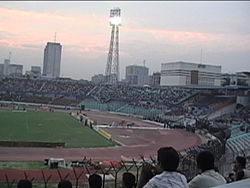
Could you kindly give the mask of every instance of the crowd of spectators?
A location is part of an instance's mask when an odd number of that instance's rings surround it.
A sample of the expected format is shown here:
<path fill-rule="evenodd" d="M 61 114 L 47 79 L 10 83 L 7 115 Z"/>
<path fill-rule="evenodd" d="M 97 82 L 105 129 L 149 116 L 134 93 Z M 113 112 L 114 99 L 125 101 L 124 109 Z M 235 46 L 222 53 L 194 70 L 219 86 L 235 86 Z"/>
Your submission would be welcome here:
<path fill-rule="evenodd" d="M 84 97 L 92 88 L 93 90 L 94 84 L 91 82 L 84 82 L 73 80 L 54 80 L 38 79 L 16 78 L 4 78 L 4 79 L 0 81 L 0 91 L 19 92 L 26 93 L 31 92 L 29 93 L 40 94 L 52 94 L 59 95 L 72 96 L 76 96 L 74 97 L 80 96 Z"/>
<path fill-rule="evenodd" d="M 194 159 L 196 168 L 199 170 L 193 177 L 189 179 L 179 168 L 181 160 L 180 154 L 172 147 L 161 147 L 157 152 L 157 159 L 155 163 L 151 163 L 144 161 L 141 169 L 139 179 L 137 179 L 133 172 L 126 171 L 122 173 L 121 180 L 121 188 L 207 188 L 214 187 L 250 178 L 250 171 L 247 167 L 247 161 L 245 157 L 239 156 L 236 157 L 233 163 L 233 171 L 226 177 L 223 176 L 216 165 L 216 159 L 214 155 L 211 151 L 207 150 L 203 150 L 198 153 L 197 154 Z M 88 179 L 89 188 L 98 188 L 105 187 L 105 178 L 96 171 L 92 174 L 89 174 Z M 32 182 L 27 179 L 23 179 L 18 182 L 17 188 L 32 188 Z M 58 188 L 72 188 L 73 186 L 70 180 L 62 179 L 58 184 Z M 189 170 L 193 170 L 190 167 Z"/>
<path fill-rule="evenodd" d="M 107 101 L 116 99 L 125 101 L 130 102 L 141 102 L 139 101 L 149 104 L 147 105 L 154 104 L 158 105 L 160 104 L 164 105 L 171 104 L 176 104 L 182 101 L 182 100 L 191 96 L 197 92 L 193 89 L 179 88 L 175 87 L 159 88 L 135 87 L 123 85 L 107 85 L 103 86 L 99 86 L 99 90 L 96 90 L 92 93 L 91 94 L 95 96 L 101 101 Z"/>
<path fill-rule="evenodd" d="M 123 85 L 111 85 L 95 86 L 92 82 L 84 81 L 85 82 L 74 80 L 59 80 L 55 79 L 51 80 L 45 79 L 39 79 L 17 78 L 5 78 L 0 81 L 0 93 L 12 93 L 25 94 L 30 93 L 34 95 L 38 94 L 45 96 L 51 95 L 58 96 L 65 96 L 82 97 L 82 99 L 90 93 L 92 97 L 102 102 L 107 102 L 111 100 L 117 100 L 124 101 L 136 106 L 137 105 L 144 107 L 149 107 L 163 105 L 176 104 L 189 97 L 196 93 L 196 91 L 192 89 L 176 88 L 172 87 L 164 88 L 155 88 L 135 87 Z"/>
<path fill-rule="evenodd" d="M 25 102 L 48 104 L 60 105 L 69 106 L 74 106 L 81 102 L 87 94 L 95 86 L 90 82 L 86 81 L 86 82 L 77 81 L 73 80 L 51 80 L 39 79 L 15 78 L 5 78 L 2 80 L 0 80 L 0 100 L 6 101 Z"/>
<path fill-rule="evenodd" d="M 212 104 L 217 104 L 214 102 L 222 99 L 210 99 L 211 96 L 205 97 L 202 105 L 202 100 L 199 100 L 199 103 L 194 101 L 193 105 L 187 104 L 186 106 L 180 104 L 185 100 L 197 94 L 198 90 L 190 88 L 170 87 L 153 88 L 145 87 L 136 87 L 125 85 L 103 85 L 95 86 L 92 82 L 86 81 L 51 79 L 53 80 L 44 79 L 12 78 L 5 78 L 0 81 L 0 89 L 1 99 L 4 100 L 11 99 L 11 101 L 16 100 L 25 102 L 26 99 L 24 95 L 31 95 L 43 97 L 51 97 L 55 98 L 64 97 L 71 97 L 79 100 L 83 100 L 87 97 L 91 97 L 102 103 L 107 103 L 110 101 L 119 101 L 124 102 L 132 106 L 148 109 L 154 108 L 157 109 L 172 109 L 168 115 L 174 114 L 176 115 L 187 114 L 195 116 L 203 115 L 213 110 Z M 204 103 L 209 102 L 209 106 Z M 177 108 L 177 110 L 173 109 Z"/>
<path fill-rule="evenodd" d="M 196 90 L 192 89 L 179 88 L 175 87 L 159 88 L 135 87 L 124 85 L 104 85 L 96 86 L 91 82 L 85 81 L 69 80 L 51 79 L 53 80 L 42 79 L 14 78 L 5 78 L 0 81 L 0 94 L 1 100 L 42 103 L 55 104 L 60 104 L 65 100 L 61 100 L 60 97 L 71 97 L 79 102 L 83 100 L 87 97 L 91 97 L 98 101 L 102 103 L 107 103 L 112 100 L 113 101 L 119 101 L 124 102 L 130 105 L 135 107 L 139 107 L 145 109 L 152 109 L 150 108 L 160 109 L 169 108 L 176 105 L 197 92 Z M 55 97 L 58 102 L 55 102 Z"/>

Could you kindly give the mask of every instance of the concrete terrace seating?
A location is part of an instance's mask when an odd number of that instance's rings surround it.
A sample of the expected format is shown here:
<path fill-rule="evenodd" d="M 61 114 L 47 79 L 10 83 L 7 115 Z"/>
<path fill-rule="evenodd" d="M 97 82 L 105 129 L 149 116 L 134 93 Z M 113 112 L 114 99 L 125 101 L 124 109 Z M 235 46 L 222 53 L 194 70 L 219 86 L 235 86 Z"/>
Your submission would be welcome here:
<path fill-rule="evenodd" d="M 101 86 L 97 89 L 93 90 L 91 93 L 92 96 L 95 96 L 101 100 L 106 101 L 115 99 L 120 100 L 125 100 L 128 102 L 136 102 L 140 101 L 167 104 L 169 103 L 174 104 L 178 103 L 197 93 L 198 92 L 193 89 L 175 88 L 173 87 L 157 89 L 153 88 L 135 87 L 129 86 L 125 86 L 117 85 L 119 86 L 108 85 L 104 85 L 106 86 Z"/>
<path fill-rule="evenodd" d="M 231 131 L 231 138 L 236 137 L 236 136 L 244 134 L 246 132 L 241 131 L 240 128 L 242 125 L 234 125 L 230 127 Z"/>
<path fill-rule="evenodd" d="M 86 95 L 90 90 L 94 88 L 94 85 L 90 82 L 85 82 L 83 83 L 79 81 L 72 80 L 68 81 L 62 80 L 43 80 L 41 79 L 35 80 L 23 78 L 6 78 L 1 81 L 0 90 L 1 91 L 10 91 L 14 93 L 15 92 L 20 92 L 24 93 L 33 92 L 33 94 L 59 94 L 77 96 L 86 96 Z"/>
<path fill-rule="evenodd" d="M 110 101 L 106 103 L 102 103 L 93 99 L 88 98 L 83 101 L 82 104 L 84 104 L 86 108 L 101 110 L 117 112 L 129 114 L 142 116 L 147 117 L 152 117 L 162 113 L 162 111 L 157 109 L 153 108 L 146 109 L 139 106 L 137 106 L 125 103 L 126 102 Z"/>
<path fill-rule="evenodd" d="M 239 135 L 232 138 L 229 138 L 227 141 L 227 147 L 230 149 L 235 153 L 241 153 L 245 151 L 248 151 L 250 147 L 250 133 L 244 133 L 246 134 Z"/>

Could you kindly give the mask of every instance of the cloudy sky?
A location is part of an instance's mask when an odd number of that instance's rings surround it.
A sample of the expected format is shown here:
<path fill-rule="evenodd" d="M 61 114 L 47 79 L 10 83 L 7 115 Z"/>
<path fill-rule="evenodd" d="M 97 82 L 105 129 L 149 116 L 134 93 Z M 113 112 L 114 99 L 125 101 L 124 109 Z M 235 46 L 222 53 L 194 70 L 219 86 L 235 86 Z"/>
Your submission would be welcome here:
<path fill-rule="evenodd" d="M 146 60 L 146 66 L 150 68 L 150 73 L 160 71 L 161 63 L 176 61 L 184 61 L 200 63 L 201 47 L 203 52 L 202 63 L 222 65 L 222 72 L 250 71 L 250 2 L 218 2 L 214 1 L 206 2 L 179 2 L 161 1 L 157 2 L 143 1 L 131 2 L 108 1 L 86 2 L 82 1 L 74 2 L 61 1 L 55 2 L 38 2 L 26 1 L 20 2 L 0 1 L 0 63 L 12 53 L 12 63 L 24 64 L 24 71 L 29 70 L 32 65 L 43 66 L 43 51 L 47 42 L 54 41 L 54 35 L 57 31 L 57 41 L 63 45 L 61 68 L 61 76 L 79 79 L 89 79 L 95 74 L 104 73 L 107 60 L 111 30 L 108 21 L 110 8 L 121 7 L 122 25 L 120 29 L 120 70 L 122 79 L 125 74 L 125 67 L 132 64 L 143 65 L 143 60 Z"/>

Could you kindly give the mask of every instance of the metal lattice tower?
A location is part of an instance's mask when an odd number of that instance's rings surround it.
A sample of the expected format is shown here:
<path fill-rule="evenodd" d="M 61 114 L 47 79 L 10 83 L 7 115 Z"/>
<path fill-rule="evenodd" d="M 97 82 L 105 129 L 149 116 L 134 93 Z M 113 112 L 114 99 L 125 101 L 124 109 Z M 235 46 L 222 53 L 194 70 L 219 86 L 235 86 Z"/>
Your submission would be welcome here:
<path fill-rule="evenodd" d="M 106 68 L 105 72 L 106 82 L 110 84 L 114 84 L 118 82 L 119 80 L 119 27 L 121 24 L 121 20 L 120 15 L 121 11 L 120 8 L 114 8 L 110 10 L 110 26 L 112 26 L 111 37 L 110 43 L 108 56 L 107 61 Z"/>

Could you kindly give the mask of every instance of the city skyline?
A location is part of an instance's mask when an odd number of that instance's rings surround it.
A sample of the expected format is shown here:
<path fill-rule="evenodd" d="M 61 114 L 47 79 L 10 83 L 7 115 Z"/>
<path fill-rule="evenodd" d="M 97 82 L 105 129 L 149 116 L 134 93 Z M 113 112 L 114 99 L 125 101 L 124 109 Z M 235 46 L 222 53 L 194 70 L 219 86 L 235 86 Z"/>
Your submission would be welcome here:
<path fill-rule="evenodd" d="M 250 2 L 152 2 L 68 2 L 64 1 L 60 2 L 7 2 L 1 1 L 0 6 L 0 64 L 8 57 L 10 50 L 12 54 L 11 63 L 24 64 L 24 72 L 32 66 L 43 66 L 43 50 L 47 42 L 54 42 L 54 35 L 57 31 L 57 41 L 63 46 L 61 62 L 61 76 L 77 79 L 89 79 L 96 74 L 104 74 L 107 61 L 111 29 L 108 22 L 110 9 L 114 7 L 121 8 L 122 25 L 120 29 L 120 66 L 121 78 L 125 77 L 125 67 L 132 64 L 143 65 L 143 61 L 146 60 L 146 65 L 149 69 L 150 74 L 160 70 L 162 63 L 177 61 L 183 61 L 195 63 L 200 63 L 202 48 L 202 64 L 222 65 L 222 72 L 250 71 L 250 25 L 248 24 L 250 16 Z"/>

